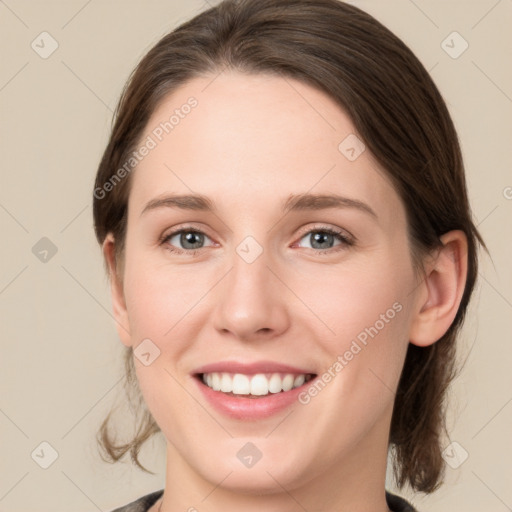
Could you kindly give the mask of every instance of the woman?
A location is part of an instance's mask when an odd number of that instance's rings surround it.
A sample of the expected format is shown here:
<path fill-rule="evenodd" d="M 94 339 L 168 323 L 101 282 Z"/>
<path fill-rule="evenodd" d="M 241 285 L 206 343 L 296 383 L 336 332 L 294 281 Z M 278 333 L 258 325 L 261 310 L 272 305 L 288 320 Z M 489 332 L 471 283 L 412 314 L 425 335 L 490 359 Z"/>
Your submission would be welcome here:
<path fill-rule="evenodd" d="M 420 62 L 398 38 L 362 10 L 335 0 L 227 0 L 169 33 L 144 57 L 133 74 L 118 105 L 111 136 L 97 172 L 94 194 L 95 229 L 111 280 L 113 308 L 120 340 L 126 347 L 127 378 L 144 396 L 137 433 L 131 442 L 117 445 L 106 418 L 98 437 L 107 457 L 114 462 L 128 452 L 137 465 L 140 445 L 160 430 L 167 443 L 166 487 L 117 510 L 153 512 L 239 510 L 407 511 L 415 508 L 384 489 L 389 450 L 397 483 L 430 493 L 442 483 L 443 399 L 453 373 L 455 343 L 477 276 L 477 243 L 484 244 L 471 219 L 461 155 L 455 130 L 440 94 Z"/>

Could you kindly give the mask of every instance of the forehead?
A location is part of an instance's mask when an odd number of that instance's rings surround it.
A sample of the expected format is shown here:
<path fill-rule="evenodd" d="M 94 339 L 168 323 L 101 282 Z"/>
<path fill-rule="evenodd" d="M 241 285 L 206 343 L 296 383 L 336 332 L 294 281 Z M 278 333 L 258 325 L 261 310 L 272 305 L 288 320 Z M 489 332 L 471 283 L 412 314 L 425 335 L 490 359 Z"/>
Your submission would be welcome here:
<path fill-rule="evenodd" d="M 364 151 L 354 160 L 360 150 L 352 122 L 341 107 L 322 91 L 290 78 L 266 75 L 249 75 L 233 72 L 194 78 L 166 97 L 152 115 L 141 138 L 141 144 L 147 143 L 152 147 L 138 164 L 134 174 L 130 202 L 140 210 L 149 199 L 166 192 L 181 193 L 198 192 L 216 199 L 247 204 L 248 197 L 268 202 L 274 197 L 277 201 L 290 194 L 334 192 L 363 199 L 385 215 L 386 206 L 400 208 L 400 201 L 385 173 L 374 160 L 369 151 Z"/>

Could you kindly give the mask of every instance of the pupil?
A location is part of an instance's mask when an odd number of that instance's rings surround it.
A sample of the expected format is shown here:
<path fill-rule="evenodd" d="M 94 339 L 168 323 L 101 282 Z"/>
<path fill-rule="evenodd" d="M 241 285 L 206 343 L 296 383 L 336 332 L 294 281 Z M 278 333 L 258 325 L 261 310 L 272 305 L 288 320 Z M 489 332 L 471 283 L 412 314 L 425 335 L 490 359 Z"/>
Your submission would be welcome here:
<path fill-rule="evenodd" d="M 333 235 L 329 233 L 322 232 L 318 232 L 311 236 L 313 236 L 313 240 L 312 247 L 317 248 L 323 249 L 326 248 L 323 244 L 327 244 L 328 249 L 333 240 Z"/>
<path fill-rule="evenodd" d="M 193 249 L 201 247 L 202 240 L 202 234 L 198 233 L 190 232 L 181 235 L 180 243 L 181 243 L 183 247 Z M 188 245 L 186 244 L 191 244 L 192 246 Z"/>

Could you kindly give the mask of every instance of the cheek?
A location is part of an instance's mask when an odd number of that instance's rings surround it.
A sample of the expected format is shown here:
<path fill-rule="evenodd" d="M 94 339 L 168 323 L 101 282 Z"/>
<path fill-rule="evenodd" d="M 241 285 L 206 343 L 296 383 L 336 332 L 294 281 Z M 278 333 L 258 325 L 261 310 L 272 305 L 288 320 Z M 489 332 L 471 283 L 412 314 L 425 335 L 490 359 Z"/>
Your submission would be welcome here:
<path fill-rule="evenodd" d="M 404 296 L 403 288 L 397 280 L 390 279 L 386 276 L 366 274 L 360 279 L 354 280 L 352 277 L 342 284 L 339 290 L 340 298 L 337 303 L 339 308 L 336 317 L 332 319 L 336 338 L 343 341 L 341 348 L 349 341 L 357 341 L 361 347 L 368 347 L 371 340 L 380 340 L 379 344 L 371 343 L 375 350 L 385 350 L 388 344 L 385 340 L 393 340 L 405 327 L 406 323 L 403 322 Z"/>
<path fill-rule="evenodd" d="M 393 326 L 395 334 L 399 327 L 404 328 L 402 321 L 406 315 L 402 313 L 406 302 L 410 300 L 408 296 L 414 287 L 414 277 L 412 269 L 408 263 L 407 253 L 383 252 L 366 257 L 354 259 L 336 267 L 318 267 L 318 271 L 314 273 L 303 272 L 294 284 L 297 293 L 311 309 L 317 318 L 317 333 L 321 334 L 322 321 L 324 325 L 323 337 L 319 338 L 329 340 L 334 344 L 339 344 L 339 349 L 343 349 L 343 344 L 361 334 L 360 339 L 364 343 L 365 335 L 370 337 L 369 331 L 375 335 L 375 328 L 379 333 L 390 332 Z"/>
<path fill-rule="evenodd" d="M 353 264 L 326 271 L 324 275 L 301 279 L 299 292 L 318 318 L 312 318 L 308 325 L 316 334 L 317 346 L 323 353 L 324 366 L 337 376 L 333 390 L 353 397 L 358 396 L 360 403 L 377 403 L 383 399 L 382 393 L 396 389 L 407 349 L 409 328 L 411 321 L 411 292 L 414 286 L 414 273 L 406 250 L 400 252 L 388 250 L 372 256 Z"/>
<path fill-rule="evenodd" d="M 399 264 L 391 265 L 395 258 L 390 255 L 377 262 L 330 275 L 326 294 L 314 292 L 310 282 L 304 284 L 304 292 L 309 288 L 308 300 L 317 305 L 316 313 L 336 334 L 331 333 L 315 318 L 308 325 L 315 325 L 317 354 L 323 353 L 323 364 L 320 380 L 324 383 L 306 390 L 300 401 L 308 411 L 306 421 L 312 421 L 308 428 L 319 436 L 314 443 L 325 447 L 326 458 L 347 449 L 347 445 L 354 446 L 379 422 L 391 415 L 396 390 L 402 369 L 408 344 L 408 331 L 411 319 L 411 285 L 413 278 L 412 270 Z M 323 442 L 325 438 L 329 439 L 328 446 Z"/>
<path fill-rule="evenodd" d="M 182 441 L 189 436 L 198 435 L 190 427 L 190 418 L 201 417 L 194 410 L 196 404 L 190 401 L 190 395 L 185 392 L 183 385 L 178 383 L 174 372 L 165 360 L 165 356 L 160 356 L 151 365 L 146 367 L 135 358 L 134 360 L 139 387 L 146 405 L 153 418 L 167 441 Z M 184 415 L 183 411 L 188 411 Z"/>
<path fill-rule="evenodd" d="M 169 336 L 174 327 L 186 317 L 190 318 L 195 311 L 201 308 L 200 300 L 212 285 L 208 284 L 212 281 L 211 272 L 207 273 L 203 272 L 199 269 L 184 265 L 166 265 L 161 257 L 157 262 L 153 262 L 146 256 L 134 254 L 127 263 L 126 270 L 126 283 L 125 288 L 128 313 L 132 335 L 137 334 L 161 339 Z"/>

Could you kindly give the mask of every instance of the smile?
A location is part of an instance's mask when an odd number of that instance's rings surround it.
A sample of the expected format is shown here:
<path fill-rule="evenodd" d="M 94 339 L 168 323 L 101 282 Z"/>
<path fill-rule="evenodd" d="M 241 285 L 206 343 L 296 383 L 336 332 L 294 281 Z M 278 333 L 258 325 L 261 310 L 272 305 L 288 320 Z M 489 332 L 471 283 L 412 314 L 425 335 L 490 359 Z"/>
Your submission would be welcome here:
<path fill-rule="evenodd" d="M 240 373 L 214 372 L 200 374 L 200 377 L 204 384 L 215 391 L 219 391 L 232 396 L 241 396 L 249 398 L 256 398 L 289 391 L 299 387 L 313 378 L 313 374 L 269 373 L 260 373 L 251 375 Z"/>
<path fill-rule="evenodd" d="M 233 419 L 251 421 L 264 419 L 285 411 L 297 403 L 299 395 L 305 387 L 312 384 L 317 375 L 308 368 L 301 368 L 283 364 L 273 361 L 244 362 L 230 361 L 218 361 L 195 369 L 191 374 L 206 402 L 206 407 L 211 407 L 218 412 Z"/>

